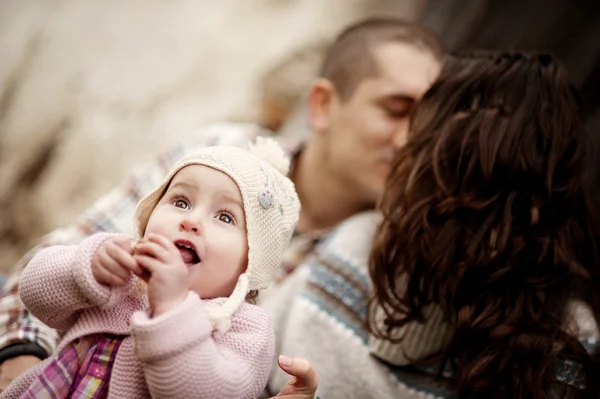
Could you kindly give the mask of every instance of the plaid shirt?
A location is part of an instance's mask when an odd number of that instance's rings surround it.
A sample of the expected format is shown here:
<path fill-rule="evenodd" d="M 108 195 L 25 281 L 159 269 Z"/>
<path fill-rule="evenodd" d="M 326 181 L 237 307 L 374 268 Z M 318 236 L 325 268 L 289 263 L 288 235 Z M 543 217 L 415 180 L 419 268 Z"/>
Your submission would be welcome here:
<path fill-rule="evenodd" d="M 163 154 L 154 162 L 137 169 L 126 182 L 100 199 L 86 212 L 80 217 L 75 225 L 53 231 L 42 239 L 40 244 L 27 253 L 14 267 L 4 287 L 5 296 L 0 299 L 0 331 L 6 331 L 0 338 L 0 350 L 12 344 L 24 342 L 33 342 L 45 349 L 50 354 L 54 353 L 60 336 L 58 332 L 46 326 L 27 311 L 18 296 L 18 286 L 22 271 L 34 255 L 42 248 L 57 245 L 72 245 L 78 243 L 89 235 L 100 232 L 117 232 L 133 235 L 133 215 L 138 201 L 162 182 L 171 167 L 182 157 L 209 145 L 243 145 L 255 137 L 272 133 L 255 125 L 222 123 L 212 125 L 202 130 L 191 140 Z M 284 254 L 285 269 L 289 270 L 307 254 L 311 252 L 314 243 L 318 240 L 319 236 L 306 237 L 298 234 L 292 241 L 303 240 L 303 245 L 289 246 L 299 250 Z M 281 144 L 292 154 L 300 147 L 298 142 Z"/>
<path fill-rule="evenodd" d="M 107 396 L 112 367 L 123 338 L 109 335 L 91 335 L 75 341 L 62 350 L 56 357 L 41 373 L 21 398 L 25 399 L 48 398 L 101 399 Z"/>

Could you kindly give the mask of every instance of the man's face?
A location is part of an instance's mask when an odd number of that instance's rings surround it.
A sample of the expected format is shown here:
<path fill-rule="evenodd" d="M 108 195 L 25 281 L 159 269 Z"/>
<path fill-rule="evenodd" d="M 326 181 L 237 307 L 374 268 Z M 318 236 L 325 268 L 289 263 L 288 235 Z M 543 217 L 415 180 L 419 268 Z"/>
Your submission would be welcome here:
<path fill-rule="evenodd" d="M 355 89 L 350 98 L 342 101 L 334 91 L 330 104 L 327 127 L 323 133 L 326 158 L 330 171 L 347 187 L 357 196 L 356 200 L 374 205 L 382 194 L 385 182 L 396 150 L 405 143 L 408 130 L 410 111 L 415 102 L 419 100 L 438 76 L 441 66 L 430 53 L 408 45 L 392 43 L 378 45 L 373 50 L 373 56 L 379 70 L 375 76 L 364 79 Z"/>

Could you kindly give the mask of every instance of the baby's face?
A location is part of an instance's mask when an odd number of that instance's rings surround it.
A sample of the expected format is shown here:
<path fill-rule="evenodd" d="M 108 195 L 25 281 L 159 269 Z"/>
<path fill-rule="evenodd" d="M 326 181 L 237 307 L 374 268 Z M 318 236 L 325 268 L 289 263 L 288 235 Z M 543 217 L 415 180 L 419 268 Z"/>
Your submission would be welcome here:
<path fill-rule="evenodd" d="M 228 175 L 212 168 L 199 165 L 191 165 L 182 169 L 174 176 L 167 190 L 151 214 L 146 230 L 145 235 L 152 233 L 162 235 L 172 241 L 180 251 L 183 260 L 189 271 L 189 288 L 199 294 L 201 298 L 228 297 L 237 283 L 238 276 L 247 268 L 248 251 L 246 223 L 242 199 L 238 186 Z"/>

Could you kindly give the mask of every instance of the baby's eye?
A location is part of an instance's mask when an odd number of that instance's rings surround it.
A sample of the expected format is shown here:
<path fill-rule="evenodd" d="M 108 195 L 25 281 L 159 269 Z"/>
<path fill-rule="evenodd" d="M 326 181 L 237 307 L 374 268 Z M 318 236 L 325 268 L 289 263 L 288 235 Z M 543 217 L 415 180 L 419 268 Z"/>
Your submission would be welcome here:
<path fill-rule="evenodd" d="M 218 220 L 223 222 L 229 224 L 233 223 L 233 218 L 229 215 L 225 213 L 222 213 L 218 215 Z"/>
<path fill-rule="evenodd" d="M 189 204 L 186 200 L 180 199 L 179 199 L 174 202 L 174 206 L 178 208 L 185 209 L 189 209 Z"/>

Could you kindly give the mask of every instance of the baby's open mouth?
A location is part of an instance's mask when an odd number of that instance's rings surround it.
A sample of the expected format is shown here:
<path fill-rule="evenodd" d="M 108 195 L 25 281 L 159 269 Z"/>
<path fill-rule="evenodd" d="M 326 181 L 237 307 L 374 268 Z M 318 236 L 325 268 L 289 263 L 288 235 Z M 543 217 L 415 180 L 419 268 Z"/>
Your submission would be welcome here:
<path fill-rule="evenodd" d="M 174 242 L 175 246 L 179 249 L 182 259 L 186 265 L 190 266 L 199 263 L 201 260 L 198 254 L 195 246 L 190 241 L 184 240 L 178 240 Z"/>

